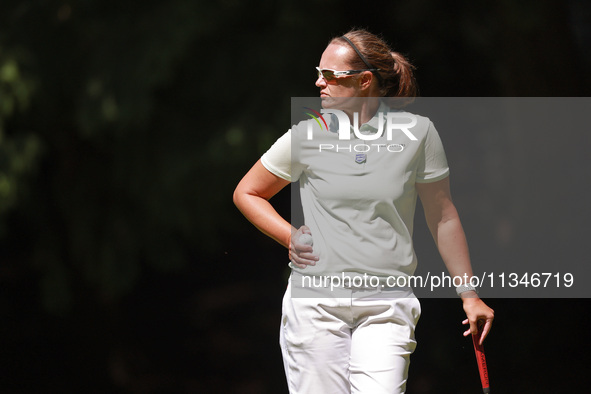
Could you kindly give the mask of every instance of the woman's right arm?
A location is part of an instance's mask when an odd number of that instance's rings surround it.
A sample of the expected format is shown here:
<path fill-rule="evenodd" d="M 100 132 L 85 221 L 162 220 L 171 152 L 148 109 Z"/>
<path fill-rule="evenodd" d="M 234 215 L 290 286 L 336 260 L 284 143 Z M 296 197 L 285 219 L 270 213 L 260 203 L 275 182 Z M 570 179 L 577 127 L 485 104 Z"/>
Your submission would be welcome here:
<path fill-rule="evenodd" d="M 255 164 L 242 179 L 234 191 L 233 199 L 235 204 L 248 220 L 261 231 L 275 240 L 285 247 L 289 247 L 291 232 L 291 225 L 285 219 L 281 217 L 269 202 L 268 200 L 290 183 L 290 182 L 279 177 L 273 174 L 264 167 L 259 159 Z"/>
<path fill-rule="evenodd" d="M 312 247 L 307 245 L 301 245 L 297 240 L 302 233 L 309 233 L 309 229 L 305 226 L 297 230 L 279 214 L 269 202 L 272 197 L 290 183 L 290 182 L 275 175 L 265 168 L 259 159 L 242 179 L 234 191 L 233 198 L 234 203 L 247 219 L 261 231 L 290 250 L 290 260 L 299 267 L 303 268 L 307 265 L 314 265 L 317 258 L 312 255 Z M 292 234 L 296 241 L 294 246 L 292 242 Z"/>

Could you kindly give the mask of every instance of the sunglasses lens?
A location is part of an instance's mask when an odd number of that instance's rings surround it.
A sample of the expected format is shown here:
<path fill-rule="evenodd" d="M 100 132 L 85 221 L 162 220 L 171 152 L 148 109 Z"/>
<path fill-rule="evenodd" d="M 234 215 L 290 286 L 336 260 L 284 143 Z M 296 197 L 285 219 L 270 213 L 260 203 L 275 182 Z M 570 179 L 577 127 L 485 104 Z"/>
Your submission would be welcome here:
<path fill-rule="evenodd" d="M 328 81 L 334 80 L 335 78 L 333 71 L 329 70 L 324 70 L 324 69 L 318 71 L 318 77 L 321 77 Z"/>

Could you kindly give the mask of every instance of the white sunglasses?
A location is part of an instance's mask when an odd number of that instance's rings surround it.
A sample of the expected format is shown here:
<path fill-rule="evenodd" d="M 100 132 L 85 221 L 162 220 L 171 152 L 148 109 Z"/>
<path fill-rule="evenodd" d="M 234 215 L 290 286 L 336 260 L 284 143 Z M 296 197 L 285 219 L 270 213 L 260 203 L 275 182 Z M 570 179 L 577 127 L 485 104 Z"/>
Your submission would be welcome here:
<path fill-rule="evenodd" d="M 379 71 L 379 69 L 373 69 L 351 70 L 340 71 L 329 69 L 323 69 L 316 67 L 318 74 L 318 78 L 323 78 L 328 82 L 336 79 L 336 78 L 349 76 L 360 73 L 365 71 L 369 71 L 373 72 L 375 71 Z"/>

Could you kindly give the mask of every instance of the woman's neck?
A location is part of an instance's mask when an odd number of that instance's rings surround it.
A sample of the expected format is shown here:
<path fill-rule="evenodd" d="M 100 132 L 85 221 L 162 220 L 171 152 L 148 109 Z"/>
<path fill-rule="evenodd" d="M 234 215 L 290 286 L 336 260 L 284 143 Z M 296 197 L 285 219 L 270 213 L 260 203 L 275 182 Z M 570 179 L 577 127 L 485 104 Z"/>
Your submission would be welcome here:
<path fill-rule="evenodd" d="M 359 98 L 356 106 L 350 109 L 345 109 L 344 112 L 348 115 L 351 125 L 355 126 L 354 123 L 354 118 L 353 114 L 357 112 L 358 116 L 357 118 L 359 124 L 355 125 L 358 127 L 368 122 L 373 118 L 376 113 L 378 109 L 380 104 L 379 97 L 368 97 L 364 98 Z"/>

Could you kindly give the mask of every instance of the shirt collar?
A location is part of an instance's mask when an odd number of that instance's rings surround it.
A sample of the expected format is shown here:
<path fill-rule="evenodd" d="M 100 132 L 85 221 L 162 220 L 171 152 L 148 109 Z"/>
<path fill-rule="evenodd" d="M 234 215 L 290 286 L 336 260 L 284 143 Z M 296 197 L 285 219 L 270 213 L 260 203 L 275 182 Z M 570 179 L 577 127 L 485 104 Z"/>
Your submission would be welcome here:
<path fill-rule="evenodd" d="M 387 114 L 391 109 L 380 99 L 380 104 L 377 111 L 371 119 L 366 123 L 360 126 L 359 132 L 363 134 L 372 134 L 377 132 L 379 127 L 380 117 L 383 117 L 383 124 L 385 124 Z"/>

